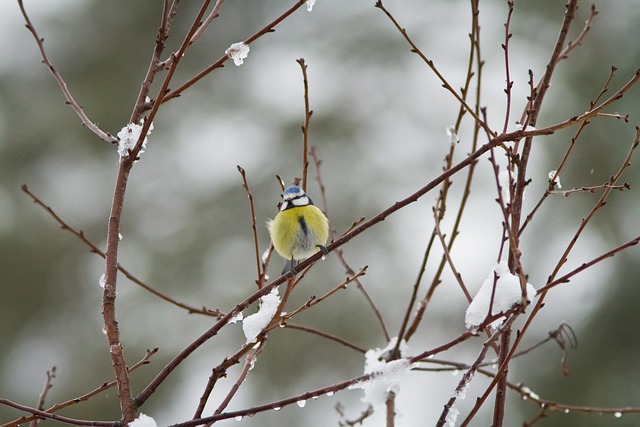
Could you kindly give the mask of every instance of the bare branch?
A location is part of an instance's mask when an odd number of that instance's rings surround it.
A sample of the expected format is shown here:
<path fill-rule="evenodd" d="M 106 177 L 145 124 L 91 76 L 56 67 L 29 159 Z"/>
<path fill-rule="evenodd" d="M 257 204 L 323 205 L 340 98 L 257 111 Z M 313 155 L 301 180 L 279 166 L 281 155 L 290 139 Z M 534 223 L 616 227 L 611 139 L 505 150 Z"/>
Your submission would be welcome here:
<path fill-rule="evenodd" d="M 37 43 L 43 62 L 46 66 L 58 84 L 68 104 L 75 112 L 81 120 L 83 125 L 90 130 L 102 140 L 115 144 L 118 142 L 118 139 L 109 133 L 101 130 L 98 125 L 91 121 L 85 113 L 83 109 L 77 102 L 72 95 L 65 81 L 57 71 L 49 60 L 44 48 L 44 39 L 39 36 L 29 18 L 24 7 L 23 0 L 18 0 L 18 4 L 25 20 L 27 29 L 30 31 Z"/>

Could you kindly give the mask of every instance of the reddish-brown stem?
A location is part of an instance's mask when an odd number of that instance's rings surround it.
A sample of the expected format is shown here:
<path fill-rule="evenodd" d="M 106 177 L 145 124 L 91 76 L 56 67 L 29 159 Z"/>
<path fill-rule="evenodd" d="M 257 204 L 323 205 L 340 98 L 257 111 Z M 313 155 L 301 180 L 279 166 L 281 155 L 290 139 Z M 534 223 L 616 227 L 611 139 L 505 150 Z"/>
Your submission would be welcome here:
<path fill-rule="evenodd" d="M 256 221 L 255 206 L 254 208 L 253 196 L 248 186 L 248 182 L 246 178 L 246 172 L 242 167 L 238 165 L 237 168 L 241 175 L 242 176 L 243 186 L 247 194 L 249 201 L 251 216 L 252 229 L 254 242 L 254 252 L 256 264 L 257 278 L 256 283 L 259 288 L 263 286 L 264 282 L 264 274 L 261 268 L 261 259 L 259 251 L 258 234 Z"/>
<path fill-rule="evenodd" d="M 18 4 L 26 24 L 27 29 L 29 30 L 35 39 L 41 55 L 42 61 L 47 67 L 59 86 L 68 104 L 75 112 L 81 120 L 83 125 L 90 130 L 101 139 L 114 144 L 118 142 L 118 139 L 109 133 L 100 129 L 98 125 L 91 121 L 85 113 L 82 107 L 80 106 L 72 95 L 66 83 L 62 77 L 53 66 L 46 53 L 44 47 L 44 39 L 39 36 L 31 22 L 27 14 L 23 4 L 23 0 L 18 0 Z"/>
<path fill-rule="evenodd" d="M 307 178 L 309 162 L 308 157 L 309 153 L 308 140 L 309 126 L 312 113 L 310 109 L 309 94 L 309 89 L 307 71 L 307 66 L 303 57 L 295 61 L 300 65 L 303 78 L 304 96 L 304 108 L 305 114 L 304 119 L 304 123 L 302 127 L 303 140 L 302 169 L 302 187 L 303 191 L 307 192 Z"/>
<path fill-rule="evenodd" d="M 229 58 L 225 55 L 177 88 L 170 91 L 162 98 L 161 104 L 181 95 L 184 91 L 193 85 L 216 69 L 221 68 Z M 298 0 L 294 5 L 273 21 L 243 42 L 249 46 L 254 41 L 261 37 L 274 31 L 276 26 L 303 5 L 307 0 Z"/>

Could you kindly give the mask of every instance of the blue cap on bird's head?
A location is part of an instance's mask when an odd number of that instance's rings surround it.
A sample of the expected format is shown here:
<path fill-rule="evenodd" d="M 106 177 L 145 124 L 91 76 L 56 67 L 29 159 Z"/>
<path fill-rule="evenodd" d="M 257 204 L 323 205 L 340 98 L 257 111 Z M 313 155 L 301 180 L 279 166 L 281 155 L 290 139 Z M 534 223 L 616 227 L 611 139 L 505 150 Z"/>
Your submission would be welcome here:
<path fill-rule="evenodd" d="M 295 185 L 291 185 L 285 189 L 282 196 L 284 201 L 279 204 L 279 210 L 282 211 L 292 208 L 310 205 L 313 205 L 313 202 L 299 186 Z"/>
<path fill-rule="evenodd" d="M 284 200 L 288 200 L 293 199 L 293 198 L 302 196 L 305 194 L 303 190 L 298 186 L 296 185 L 291 185 L 284 190 L 283 194 L 283 198 Z"/>

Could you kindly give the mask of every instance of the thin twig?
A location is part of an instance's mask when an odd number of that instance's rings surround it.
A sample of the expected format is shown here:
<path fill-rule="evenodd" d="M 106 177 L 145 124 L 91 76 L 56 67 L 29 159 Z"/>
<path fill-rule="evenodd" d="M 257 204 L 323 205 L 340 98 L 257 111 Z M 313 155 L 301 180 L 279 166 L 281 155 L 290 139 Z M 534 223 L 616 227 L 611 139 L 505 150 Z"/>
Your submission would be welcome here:
<path fill-rule="evenodd" d="M 640 242 L 640 236 L 638 236 L 633 239 L 587 262 L 583 263 L 578 267 L 566 274 L 554 280 L 537 290 L 538 295 L 548 292 L 552 288 L 562 284 L 568 283 L 572 277 L 600 262 L 614 256 L 618 253 L 630 247 L 635 246 Z"/>
<path fill-rule="evenodd" d="M 438 212 L 436 208 L 433 209 L 434 217 L 434 222 L 435 226 L 434 229 L 440 241 L 443 252 L 444 250 L 444 255 L 451 270 L 468 302 L 470 303 L 473 299 L 466 286 L 451 257 L 448 246 L 445 241 L 445 237 L 442 233 L 440 227 L 440 220 Z"/>
<path fill-rule="evenodd" d="M 357 277 L 356 280 L 356 286 L 375 315 L 385 337 L 386 342 L 389 342 L 391 338 L 388 329 L 380 311 L 363 284 Z M 309 155 L 313 160 L 316 172 L 316 179 L 320 188 L 320 190 L 322 201 L 323 211 L 329 216 L 328 204 L 326 194 L 325 187 L 321 172 L 321 162 L 318 157 L 314 146 L 312 146 L 309 151 Z M 338 248 L 335 252 L 340 262 L 346 271 L 347 274 L 351 276 L 355 275 L 355 272 L 346 260 L 343 251 Z M 333 241 L 335 236 L 335 230 L 330 227 L 330 240 Z M 365 219 L 361 217 L 360 222 L 355 223 L 349 228 L 348 232 Z"/>
<path fill-rule="evenodd" d="M 249 188 L 245 170 L 240 166 L 238 164 L 237 168 L 240 173 L 242 177 L 243 183 L 243 187 L 246 191 L 249 202 L 251 215 L 252 229 L 254 241 L 255 260 L 256 264 L 257 278 L 256 283 L 258 288 L 262 287 L 265 281 L 265 277 L 264 273 L 261 269 L 261 258 L 259 249 L 258 234 L 256 222 L 256 216 L 252 193 Z"/>
<path fill-rule="evenodd" d="M 196 32 L 192 36 L 189 42 L 189 45 L 193 45 L 200 37 L 206 30 L 209 26 L 219 15 L 220 10 L 225 0 L 217 0 L 215 4 L 213 9 L 207 17 L 198 28 Z"/>
<path fill-rule="evenodd" d="M 95 421 L 75 419 L 50 413 L 13 402 L 7 399 L 0 398 L 0 404 L 14 408 L 24 412 L 27 412 L 35 415 L 43 419 L 48 419 L 71 425 L 84 426 L 107 427 L 114 427 L 118 425 L 118 421 Z"/>
<path fill-rule="evenodd" d="M 502 46 L 504 53 L 505 64 L 506 84 L 504 91 L 506 95 L 506 103 L 505 116 L 503 128 L 503 133 L 507 132 L 511 110 L 511 97 L 513 82 L 510 77 L 509 50 L 509 41 L 512 37 L 512 33 L 510 33 L 510 27 L 511 19 L 514 9 L 514 1 L 508 1 L 508 10 L 507 19 L 505 25 L 505 40 Z"/>
<path fill-rule="evenodd" d="M 309 152 L 308 142 L 309 126 L 311 117 L 313 112 L 310 108 L 309 95 L 309 89 L 307 71 L 307 66 L 303 57 L 295 61 L 300 65 L 303 78 L 304 96 L 304 108 L 305 114 L 303 127 L 302 125 L 303 143 L 302 170 L 302 188 L 304 192 L 307 188 L 307 175 L 309 162 L 308 158 Z"/>
<path fill-rule="evenodd" d="M 565 41 L 569 31 L 570 26 L 574 18 L 577 7 L 578 0 L 568 0 L 564 19 L 552 53 L 547 65 L 546 70 L 535 90 L 535 98 L 531 100 L 530 106 L 527 110 L 526 120 L 520 120 L 530 126 L 535 127 L 537 123 L 537 119 L 542 107 L 543 102 L 551 81 L 553 74 L 562 54 Z M 529 158 L 532 147 L 533 137 L 526 137 L 519 161 L 515 193 L 515 197 L 511 199 L 513 216 L 512 219 L 512 226 L 516 233 L 520 228 L 522 207 L 524 190 L 527 183 L 526 174 Z M 517 143 L 514 149 L 515 153 L 519 152 Z"/>
<path fill-rule="evenodd" d="M 155 46 L 146 75 L 142 82 L 136 102 L 130 118 L 130 123 L 136 123 L 140 122 L 143 113 L 148 109 L 152 108 L 152 103 L 148 103 L 147 99 L 157 72 L 163 69 L 160 64 L 160 58 L 164 50 L 166 41 L 169 36 L 169 29 L 172 21 L 175 16 L 180 0 L 175 0 L 169 7 L 168 0 L 165 0 L 163 9 L 161 22 L 156 39 Z"/>
<path fill-rule="evenodd" d="M 442 83 L 443 87 L 453 95 L 461 106 L 464 106 L 465 110 L 472 116 L 478 125 L 485 129 L 485 131 L 495 137 L 496 133 L 490 129 L 489 125 L 479 117 L 479 116 L 466 102 L 462 97 L 450 84 L 434 64 L 434 62 L 427 57 L 413 41 L 404 28 L 400 26 L 400 25 L 391 13 L 386 9 L 381 0 L 377 0 L 375 6 L 376 7 L 383 11 L 411 47 L 411 52 L 417 54 L 430 68 Z"/>
<path fill-rule="evenodd" d="M 46 371 L 46 378 L 44 386 L 42 391 L 37 402 L 36 409 L 40 410 L 44 410 L 44 407 L 47 395 L 49 391 L 53 386 L 52 381 L 56 376 L 56 368 L 54 365 L 51 370 Z M 36 427 L 38 423 L 39 417 L 31 421 L 29 425 L 31 427 Z"/>
<path fill-rule="evenodd" d="M 366 352 L 366 349 L 355 345 L 348 341 L 339 337 L 321 330 L 304 325 L 287 322 L 285 325 L 286 328 L 291 329 L 303 331 L 312 334 L 322 337 L 335 342 L 344 346 L 352 349 L 363 354 Z"/>
<path fill-rule="evenodd" d="M 626 183 L 619 185 L 611 185 L 608 183 L 603 183 L 603 184 L 592 186 L 585 186 L 562 191 L 558 190 L 549 191 L 549 195 L 556 195 L 561 196 L 568 197 L 572 194 L 581 192 L 594 193 L 595 191 L 608 189 L 622 191 L 631 189 L 630 184 Z"/>
<path fill-rule="evenodd" d="M 521 383 L 517 384 L 508 381 L 508 387 L 519 394 L 523 399 L 536 404 L 542 409 L 552 411 L 569 412 L 576 412 L 596 414 L 608 414 L 620 416 L 623 414 L 640 413 L 640 407 L 609 407 L 587 406 L 565 404 L 555 401 L 547 400 L 541 398 L 528 387 Z M 432 359 L 423 360 L 424 363 L 433 363 L 450 366 L 449 368 L 442 368 L 448 370 L 456 370 L 471 369 L 470 365 L 462 363 Z M 476 372 L 494 379 L 497 374 L 486 369 L 479 367 Z M 424 371 L 427 369 L 419 368 L 413 368 L 417 371 Z"/>
<path fill-rule="evenodd" d="M 160 102 L 163 103 L 180 96 L 183 92 L 216 69 L 223 67 L 225 62 L 230 58 L 226 55 L 224 55 L 193 77 L 183 84 L 167 93 Z M 289 16 L 303 5 L 305 4 L 306 0 L 298 0 L 293 6 L 253 35 L 244 41 L 245 45 L 249 45 L 256 40 L 265 35 L 274 32 L 277 25 Z"/>
<path fill-rule="evenodd" d="M 106 255 L 97 245 L 87 238 L 83 231 L 73 228 L 67 223 L 49 206 L 43 202 L 40 198 L 30 191 L 26 185 L 22 185 L 21 188 L 32 200 L 36 204 L 42 208 L 59 224 L 61 229 L 69 232 L 75 236 L 83 243 L 90 248 L 91 252 L 105 259 Z M 118 263 L 118 270 L 122 273 L 132 282 L 161 299 L 185 310 L 192 314 L 199 314 L 221 318 L 222 314 L 219 310 L 203 308 L 201 309 L 179 302 L 156 290 L 131 273 L 125 267 Z"/>
<path fill-rule="evenodd" d="M 109 381 L 111 382 L 106 382 L 97 388 L 83 395 L 61 403 L 56 404 L 43 411 L 47 413 L 53 413 L 82 402 L 84 402 L 97 395 L 117 385 L 116 381 Z M 129 372 L 132 372 L 141 366 L 149 364 L 152 356 L 157 353 L 158 348 L 148 350 L 143 358 L 129 368 Z M 0 427 L 15 427 L 26 422 L 28 422 L 38 418 L 38 415 L 34 415 L 29 417 L 23 417 L 1 425 Z"/>
<path fill-rule="evenodd" d="M 245 362 L 238 378 L 234 384 L 231 389 L 225 397 L 222 402 L 215 411 L 214 414 L 219 414 L 223 412 L 237 392 L 246 379 L 249 372 L 253 367 L 258 356 L 262 351 L 266 342 L 267 341 L 261 340 L 258 345 L 256 349 L 255 347 L 252 352 L 246 356 Z"/>
<path fill-rule="evenodd" d="M 365 266 L 352 276 L 347 278 L 341 283 L 323 295 L 319 297 L 312 297 L 304 304 L 297 309 L 284 315 L 279 325 L 285 324 L 291 318 L 301 312 L 305 310 L 314 306 L 330 297 L 338 292 L 347 288 L 348 284 L 356 281 L 356 279 L 366 274 L 367 266 Z"/>
<path fill-rule="evenodd" d="M 407 309 L 398 336 L 404 337 L 405 342 L 409 340 L 416 331 L 423 318 L 432 296 L 440 282 L 446 263 L 446 257 L 442 256 L 431 284 L 425 296 L 415 308 L 415 315 L 410 326 L 409 319 L 413 312 L 418 290 L 424 276 L 431 249 L 435 239 L 435 230 L 432 230 L 431 236 L 427 245 Z M 469 86 L 473 75 L 473 66 L 476 65 L 476 77 L 475 110 L 477 115 L 480 110 L 481 88 L 483 63 L 480 48 L 479 5 L 477 0 L 471 0 L 471 12 L 472 18 L 470 38 L 470 53 L 467 72 L 467 77 L 462 94 L 466 101 Z M 471 190 L 471 184 L 473 180 L 476 163 L 472 163 L 468 169 L 463 193 L 448 243 L 448 249 L 451 251 L 459 231 L 462 219 Z M 474 121 L 474 128 L 471 145 L 471 151 L 475 151 L 477 147 L 480 127 L 478 123 Z M 445 202 L 449 185 L 445 184 L 451 180 L 446 180 L 443 184 L 443 188 L 436 206 L 447 207 Z M 461 104 L 454 128 L 457 136 L 462 119 L 465 113 L 465 108 Z M 448 162 L 453 162 L 453 147 L 451 147 Z"/>
<path fill-rule="evenodd" d="M 479 398 L 466 419 L 467 421 L 472 419 L 480 408 L 507 368 L 508 364 L 533 320 L 540 311 L 544 304 L 544 301 L 549 289 L 546 289 L 537 294 L 537 299 L 526 320 L 525 323 L 516 336 L 509 353 L 505 359 L 505 363 L 501 365 L 494 379 L 485 391 L 485 393 Z M 554 283 L 559 270 L 566 261 L 568 255 L 582 232 L 598 210 L 603 206 L 612 189 L 606 189 L 601 197 L 596 203 L 589 214 L 582 220 L 580 225 L 574 236 L 562 255 L 559 261 L 548 279 L 548 284 Z M 640 128 L 636 127 L 636 135 L 628 154 L 616 174 L 611 178 L 610 183 L 613 186 L 622 174 L 630 166 L 630 158 L 640 142 Z M 627 247 L 635 245 L 639 242 L 637 238 L 622 246 Z M 588 267 L 579 268 L 580 272 Z M 599 257 L 598 260 L 604 259 L 604 257 Z"/>
<path fill-rule="evenodd" d="M 492 345 L 504 332 L 510 328 L 516 316 L 512 316 L 499 328 L 484 342 L 480 352 L 471 366 L 469 366 L 459 382 L 453 394 L 445 406 L 443 411 L 436 425 L 438 427 L 444 426 L 447 416 L 457 399 L 463 399 L 472 379 L 482 364 L 487 352 Z"/>
<path fill-rule="evenodd" d="M 552 184 L 562 171 L 579 138 L 582 134 L 583 131 L 590 122 L 591 121 L 584 121 L 579 124 L 578 128 L 573 137 L 570 144 L 556 169 L 555 176 L 551 178 L 549 188 L 545 191 L 536 205 L 533 209 L 527 216 L 518 233 L 521 236 L 525 228 L 531 221 L 536 213 L 553 189 Z M 611 71 L 608 78 L 593 101 L 590 104 L 590 109 L 593 109 L 608 90 L 610 84 L 616 71 L 616 67 L 612 67 Z M 530 81 L 531 87 L 533 83 Z"/>
<path fill-rule="evenodd" d="M 81 120 L 83 125 L 90 130 L 102 140 L 115 144 L 118 142 L 118 139 L 109 133 L 101 130 L 99 126 L 90 120 L 82 108 L 73 97 L 66 83 L 62 77 L 57 71 L 49 60 L 44 48 L 44 39 L 39 36 L 24 8 L 23 0 L 18 0 L 18 4 L 25 21 L 27 29 L 29 30 L 35 39 L 41 55 L 42 61 L 48 69 L 56 81 L 62 92 L 68 104 L 75 112 Z"/>

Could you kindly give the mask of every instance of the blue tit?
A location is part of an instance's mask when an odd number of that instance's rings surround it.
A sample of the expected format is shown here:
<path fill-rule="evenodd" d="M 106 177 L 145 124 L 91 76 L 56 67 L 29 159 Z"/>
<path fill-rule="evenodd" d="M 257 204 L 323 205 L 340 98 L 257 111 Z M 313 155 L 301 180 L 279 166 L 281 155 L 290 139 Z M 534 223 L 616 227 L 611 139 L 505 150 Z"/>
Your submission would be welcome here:
<path fill-rule="evenodd" d="M 306 259 L 320 250 L 327 255 L 327 250 L 324 246 L 328 240 L 329 230 L 328 219 L 320 209 L 314 205 L 312 201 L 300 187 L 295 184 L 286 188 L 283 194 L 283 200 L 279 205 L 279 211 L 275 218 L 267 222 L 267 227 L 269 231 L 274 248 L 286 260 L 282 275 L 288 272 L 295 274 L 295 268 L 297 261 Z"/>

